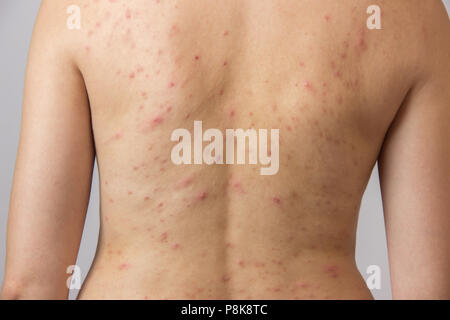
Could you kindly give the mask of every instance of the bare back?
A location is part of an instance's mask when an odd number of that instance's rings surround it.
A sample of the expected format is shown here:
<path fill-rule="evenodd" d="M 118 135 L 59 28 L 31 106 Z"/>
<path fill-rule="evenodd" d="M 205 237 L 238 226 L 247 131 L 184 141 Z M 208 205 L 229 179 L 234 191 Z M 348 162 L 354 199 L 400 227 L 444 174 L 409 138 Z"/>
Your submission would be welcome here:
<path fill-rule="evenodd" d="M 427 35 L 426 27 L 416 34 L 417 42 L 405 38 L 405 32 L 396 32 L 413 20 L 413 15 L 403 14 L 395 1 L 381 1 L 383 30 L 368 30 L 366 8 L 372 1 L 140 1 L 82 1 L 83 26 L 67 40 L 85 84 L 89 101 L 101 189 L 101 229 L 96 257 L 78 298 L 168 299 L 372 299 L 371 295 L 355 265 L 355 235 L 361 198 L 390 126 L 405 98 L 422 73 L 417 54 L 393 54 L 408 42 L 411 52 L 420 51 L 417 43 Z M 172 132 L 180 127 L 194 133 L 194 121 L 202 121 L 203 129 L 279 129 L 279 171 L 273 175 L 260 175 L 261 164 L 173 164 L 170 155 L 176 142 L 170 140 Z"/>

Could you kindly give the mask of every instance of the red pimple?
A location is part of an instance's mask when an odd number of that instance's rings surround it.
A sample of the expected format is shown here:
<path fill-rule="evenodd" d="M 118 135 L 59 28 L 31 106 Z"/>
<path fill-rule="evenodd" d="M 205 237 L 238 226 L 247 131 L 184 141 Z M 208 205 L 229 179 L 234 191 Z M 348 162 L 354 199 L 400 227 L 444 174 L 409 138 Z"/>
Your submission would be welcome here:
<path fill-rule="evenodd" d="M 136 78 L 135 77 L 135 73 L 133 72 L 132 72 L 129 74 L 129 78 L 132 79 Z"/>
<path fill-rule="evenodd" d="M 278 196 L 274 196 L 272 199 L 273 203 L 277 205 L 281 205 L 281 200 Z"/>
<path fill-rule="evenodd" d="M 197 55 L 193 58 L 196 60 L 199 60 L 200 58 L 201 57 Z"/>
<path fill-rule="evenodd" d="M 180 248 L 180 244 L 176 243 L 177 244 L 172 245 L 172 249 L 174 249 L 175 250 Z"/>
<path fill-rule="evenodd" d="M 131 265 L 126 263 L 124 263 L 118 266 L 120 267 L 117 269 L 121 270 L 125 270 L 129 268 L 130 268 Z"/>
<path fill-rule="evenodd" d="M 229 32 L 228 30 L 225 30 L 223 34 L 223 36 L 228 36 Z"/>
<path fill-rule="evenodd" d="M 203 200 L 207 198 L 207 192 L 204 191 L 200 193 L 197 197 L 199 200 Z"/>
<path fill-rule="evenodd" d="M 305 81 L 303 85 L 305 89 L 310 90 L 312 89 L 312 85 L 310 81 Z"/>
<path fill-rule="evenodd" d="M 329 22 L 331 18 L 330 17 L 329 15 L 325 15 L 324 18 L 327 22 Z"/>
<path fill-rule="evenodd" d="M 175 87 L 176 84 L 174 82 L 170 82 L 169 84 L 169 88 L 171 88 Z"/>
<path fill-rule="evenodd" d="M 157 116 L 153 118 L 152 121 L 152 126 L 156 126 L 160 124 L 164 121 L 164 118 L 160 116 Z"/>
<path fill-rule="evenodd" d="M 167 236 L 168 236 L 167 232 L 165 232 L 161 234 L 161 241 L 166 241 L 167 240 Z"/>
<path fill-rule="evenodd" d="M 129 9 L 127 9 L 125 13 L 126 20 L 127 19 L 131 19 L 131 10 Z"/>

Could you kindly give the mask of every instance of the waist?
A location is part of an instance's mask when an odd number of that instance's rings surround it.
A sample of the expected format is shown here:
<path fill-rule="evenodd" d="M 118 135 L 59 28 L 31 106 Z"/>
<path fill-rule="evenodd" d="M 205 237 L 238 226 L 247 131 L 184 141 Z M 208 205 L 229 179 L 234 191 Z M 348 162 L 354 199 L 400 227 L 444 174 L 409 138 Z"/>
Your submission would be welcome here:
<path fill-rule="evenodd" d="M 101 243 L 90 272 L 79 295 L 79 299 L 373 299 L 356 267 L 353 255 L 343 252 L 302 248 L 294 255 L 287 254 L 272 247 L 260 247 L 251 243 L 241 244 L 227 244 L 220 248 L 213 242 L 185 247 L 174 245 L 169 250 L 145 249 L 144 244 L 140 244 L 140 249 L 112 246 L 105 246 Z"/>

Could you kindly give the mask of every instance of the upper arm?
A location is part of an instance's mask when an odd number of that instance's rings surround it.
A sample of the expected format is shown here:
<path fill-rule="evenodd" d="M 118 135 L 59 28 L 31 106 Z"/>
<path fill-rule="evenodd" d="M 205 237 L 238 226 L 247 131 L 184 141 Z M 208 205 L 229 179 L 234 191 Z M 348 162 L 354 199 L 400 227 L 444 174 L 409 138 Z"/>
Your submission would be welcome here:
<path fill-rule="evenodd" d="M 380 157 L 380 178 L 386 222 L 393 298 L 413 298 L 450 299 L 450 293 L 450 24 L 443 5 L 431 7 L 425 22 L 426 35 L 423 41 L 424 52 L 422 56 L 423 70 L 421 77 L 410 91 L 398 113 L 386 137 Z"/>
<path fill-rule="evenodd" d="M 82 77 L 72 57 L 65 21 L 67 17 L 65 8 L 60 1 L 44 1 L 41 7 L 32 37 L 26 76 L 23 104 L 20 140 L 13 183 L 8 221 L 6 270 L 3 289 L 3 297 L 36 298 L 67 298 L 66 277 L 66 268 L 75 262 L 80 241 L 89 197 L 94 156 L 94 152 L 88 100 Z"/>

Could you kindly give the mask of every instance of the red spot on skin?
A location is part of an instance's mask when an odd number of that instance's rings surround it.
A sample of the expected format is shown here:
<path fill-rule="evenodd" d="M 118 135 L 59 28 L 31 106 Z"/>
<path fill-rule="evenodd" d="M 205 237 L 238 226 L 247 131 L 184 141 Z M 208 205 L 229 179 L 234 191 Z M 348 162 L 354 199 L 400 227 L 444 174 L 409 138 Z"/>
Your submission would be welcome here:
<path fill-rule="evenodd" d="M 310 81 L 305 81 L 303 85 L 305 89 L 310 90 L 312 90 L 312 85 Z"/>
<path fill-rule="evenodd" d="M 228 62 L 226 61 L 224 61 L 223 65 L 224 67 L 228 65 Z"/>
<path fill-rule="evenodd" d="M 170 87 L 168 88 L 173 88 L 177 85 L 173 82 L 170 82 L 168 86 Z"/>
<path fill-rule="evenodd" d="M 275 196 L 272 198 L 272 202 L 277 205 L 281 205 L 281 199 L 279 197 Z"/>
<path fill-rule="evenodd" d="M 132 195 L 134 193 L 132 191 L 128 191 L 128 195 Z"/>
<path fill-rule="evenodd" d="M 126 263 L 122 263 L 124 264 L 119 265 L 118 269 L 122 271 L 123 270 L 129 269 L 131 265 Z"/>
<path fill-rule="evenodd" d="M 230 276 L 226 275 L 225 274 L 222 278 L 223 283 L 224 282 L 228 282 L 231 278 Z"/>
<path fill-rule="evenodd" d="M 150 198 L 151 197 L 147 196 L 143 199 L 146 201 L 150 200 Z"/>
<path fill-rule="evenodd" d="M 201 57 L 197 55 L 193 58 L 196 60 L 199 60 L 200 58 Z"/>
<path fill-rule="evenodd" d="M 131 19 L 131 10 L 129 9 L 127 9 L 125 15 L 126 19 Z"/>
<path fill-rule="evenodd" d="M 224 91 L 222 88 L 219 92 L 219 94 L 221 97 L 224 93 Z"/>
<path fill-rule="evenodd" d="M 177 244 L 172 245 L 172 249 L 174 249 L 175 250 L 180 248 L 180 244 L 176 243 Z"/>
<path fill-rule="evenodd" d="M 308 288 L 310 286 L 305 282 L 300 282 L 302 281 L 298 282 L 295 284 L 296 287 L 304 289 Z"/>
<path fill-rule="evenodd" d="M 129 74 L 129 78 L 132 79 L 136 78 L 135 77 L 135 73 L 133 72 Z"/>
<path fill-rule="evenodd" d="M 164 119 L 160 116 L 158 116 L 154 117 L 151 121 L 152 128 L 153 127 L 154 127 L 162 123 L 163 123 Z"/>
<path fill-rule="evenodd" d="M 305 63 L 304 62 L 300 62 L 300 66 L 303 67 L 305 66 Z"/>
<path fill-rule="evenodd" d="M 97 28 L 100 28 L 101 27 L 101 23 L 99 22 L 97 22 L 96 25 Z"/>
<path fill-rule="evenodd" d="M 91 48 L 89 46 L 85 46 L 85 50 L 88 54 L 90 52 Z"/>
<path fill-rule="evenodd" d="M 338 267 L 335 265 L 330 265 L 325 267 L 325 272 L 328 273 L 331 277 L 336 278 L 338 277 Z"/>
<path fill-rule="evenodd" d="M 183 189 L 187 187 L 192 183 L 193 179 L 192 177 L 187 177 L 182 180 L 176 185 L 176 189 Z"/>
<path fill-rule="evenodd" d="M 158 208 L 164 207 L 162 206 L 165 205 L 161 202 L 158 204 Z"/>
<path fill-rule="evenodd" d="M 253 112 L 249 112 L 249 116 L 253 116 L 255 114 Z"/>
<path fill-rule="evenodd" d="M 223 36 L 228 36 L 229 32 L 227 29 L 225 32 L 224 30 Z"/>
<path fill-rule="evenodd" d="M 165 232 L 161 234 L 161 241 L 163 241 L 163 242 L 167 240 L 168 235 L 167 232 Z"/>
<path fill-rule="evenodd" d="M 342 104 L 343 100 L 342 96 L 338 96 L 337 100 L 338 104 Z"/>
<path fill-rule="evenodd" d="M 168 106 L 166 109 L 167 112 L 170 112 L 172 110 L 172 106 Z"/>
<path fill-rule="evenodd" d="M 336 71 L 334 74 L 335 77 L 337 78 L 341 78 L 342 76 L 342 72 L 340 71 Z"/>
<path fill-rule="evenodd" d="M 245 262 L 242 260 L 241 259 L 238 263 L 239 266 L 241 267 L 245 267 Z"/>
<path fill-rule="evenodd" d="M 200 193 L 197 197 L 198 200 L 203 200 L 207 198 L 207 193 L 204 191 Z"/>
<path fill-rule="evenodd" d="M 234 117 L 235 113 L 234 109 L 233 111 L 232 109 L 229 114 L 231 116 L 229 117 Z"/>
<path fill-rule="evenodd" d="M 329 15 L 325 15 L 324 18 L 326 21 L 327 22 L 329 22 L 331 18 L 330 17 Z"/>
<path fill-rule="evenodd" d="M 242 184 L 239 182 L 237 182 L 233 184 L 233 189 L 237 192 L 241 194 L 246 194 L 245 190 L 243 188 Z"/>

